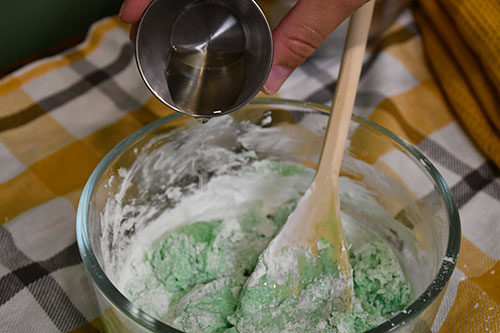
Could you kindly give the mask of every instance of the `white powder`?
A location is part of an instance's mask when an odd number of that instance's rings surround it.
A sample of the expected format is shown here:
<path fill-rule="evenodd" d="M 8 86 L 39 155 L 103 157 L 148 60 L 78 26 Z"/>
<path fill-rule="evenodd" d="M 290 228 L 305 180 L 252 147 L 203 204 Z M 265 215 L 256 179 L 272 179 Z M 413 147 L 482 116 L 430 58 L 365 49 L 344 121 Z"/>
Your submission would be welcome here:
<path fill-rule="evenodd" d="M 129 169 L 121 168 L 110 180 L 108 185 L 118 189 L 108 201 L 101 217 L 103 234 L 101 240 L 105 271 L 122 292 L 126 284 L 139 276 L 144 276 L 150 268 L 140 261 L 143 253 L 173 229 L 182 224 L 200 221 L 226 220 L 219 237 L 238 237 L 240 225 L 230 221 L 255 208 L 265 213 L 273 213 L 284 201 L 300 199 L 301 192 L 309 186 L 313 176 L 311 169 L 302 175 L 277 178 L 266 166 L 267 161 L 256 161 L 262 157 L 261 152 L 275 156 L 290 154 L 297 142 L 293 137 L 284 136 L 281 128 L 262 128 L 246 122 L 237 123 L 230 117 L 219 117 L 202 126 L 197 126 L 195 130 L 182 128 L 171 133 L 158 135 L 142 148 L 133 148 L 137 156 L 136 162 Z M 396 230 L 397 236 L 409 244 L 413 241 L 412 234 L 378 203 L 371 192 L 352 179 L 341 177 L 339 182 L 341 201 L 346 207 L 354 207 L 382 224 L 386 223 Z M 274 272 L 272 278 L 276 283 L 283 283 L 289 273 L 297 270 L 297 253 L 286 251 L 279 254 L 279 260 L 271 259 L 264 264 L 262 259 L 256 267 L 248 284 L 250 286 L 267 272 Z M 149 294 L 149 302 L 137 305 L 149 309 L 167 309 L 169 319 L 171 314 L 168 305 L 170 295 L 161 292 L 160 287 L 153 283 L 143 286 Z M 340 278 L 329 281 L 323 281 L 330 291 L 342 291 L 346 288 Z M 342 212 L 342 220 L 347 226 L 347 235 L 354 220 L 350 212 Z M 349 160 L 351 170 L 357 167 L 363 170 L 370 167 L 362 162 Z M 261 234 L 268 235 L 274 232 L 261 225 Z M 244 170 L 249 167 L 263 171 L 249 173 Z M 271 246 L 261 255 L 269 256 Z M 304 299 L 300 306 L 310 306 Z M 319 322 L 318 329 L 328 324 Z M 199 295 L 196 289 L 192 297 Z M 244 149 L 235 149 L 240 144 Z M 212 134 L 217 130 L 217 138 Z M 370 171 L 372 177 L 378 176 Z M 215 284 L 209 288 L 218 288 Z M 313 127 L 318 125 L 312 121 Z M 320 295 L 312 295 L 311 299 Z"/>
<path fill-rule="evenodd" d="M 272 213 L 283 203 L 292 200 L 298 200 L 301 194 L 297 189 L 306 189 L 312 177 L 312 171 L 303 175 L 295 175 L 287 177 L 278 177 L 271 171 L 264 168 L 262 172 L 251 172 L 239 171 L 232 174 L 214 177 L 210 181 L 197 191 L 189 195 L 183 197 L 175 207 L 164 211 L 143 229 L 136 231 L 135 248 L 129 253 L 129 257 L 120 265 L 122 268 L 117 277 L 119 287 L 123 287 L 125 282 L 130 279 L 130 263 L 140 257 L 145 249 L 149 247 L 166 233 L 180 225 L 199 221 L 228 220 L 235 219 L 246 212 L 257 208 L 265 214 Z M 240 228 L 237 223 L 224 223 L 223 234 L 231 234 L 238 235 L 232 228 Z M 252 164 L 252 168 L 261 169 L 267 163 L 258 161 Z M 262 233 L 267 234 L 272 231 L 262 225 Z"/>

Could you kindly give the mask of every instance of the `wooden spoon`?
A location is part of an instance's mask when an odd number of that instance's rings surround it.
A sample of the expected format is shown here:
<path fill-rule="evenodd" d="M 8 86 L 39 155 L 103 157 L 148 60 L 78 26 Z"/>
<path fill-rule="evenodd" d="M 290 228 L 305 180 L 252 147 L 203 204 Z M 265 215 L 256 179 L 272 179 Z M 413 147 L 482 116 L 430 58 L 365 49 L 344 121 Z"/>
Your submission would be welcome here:
<path fill-rule="evenodd" d="M 288 249 L 299 248 L 308 248 L 312 254 L 318 256 L 318 240 L 327 241 L 335 250 L 329 252 L 332 260 L 337 264 L 339 278 L 344 282 L 345 294 L 343 302 L 347 310 L 351 308 L 352 286 L 352 275 L 348 252 L 340 220 L 339 205 L 338 178 L 360 74 L 375 0 L 371 0 L 351 16 L 338 79 L 334 96 L 322 152 L 317 172 L 312 183 L 279 233 L 271 242 L 261 258 L 254 276 L 250 277 L 249 287 L 256 284 L 263 275 L 263 269 L 268 276 L 284 276 L 278 271 L 287 270 L 290 263 L 283 253 Z M 300 267 L 296 273 L 290 272 L 286 273 L 289 279 L 296 281 L 302 281 Z M 299 293 L 298 283 L 287 281 L 284 285 L 291 285 L 295 294 Z"/>

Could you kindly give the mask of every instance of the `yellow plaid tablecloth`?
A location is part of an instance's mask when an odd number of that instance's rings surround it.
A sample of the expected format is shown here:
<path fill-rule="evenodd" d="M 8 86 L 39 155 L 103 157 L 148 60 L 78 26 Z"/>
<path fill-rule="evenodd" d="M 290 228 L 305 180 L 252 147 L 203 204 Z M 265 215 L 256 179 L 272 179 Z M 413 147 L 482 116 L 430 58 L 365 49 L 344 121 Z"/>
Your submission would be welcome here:
<path fill-rule="evenodd" d="M 127 30 L 116 18 L 107 18 L 95 24 L 83 44 L 60 55 L 37 62 L 18 71 L 0 81 L 0 332 L 99 331 L 100 324 L 76 245 L 75 234 L 75 214 L 80 193 L 92 170 L 110 149 L 129 134 L 155 119 L 170 112 L 151 95 L 138 75 Z M 443 332 L 474 331 L 500 331 L 500 181 L 498 169 L 481 154 L 462 129 L 426 65 L 421 39 L 410 12 L 406 10 L 388 31 L 371 45 L 366 59 L 356 103 L 356 113 L 388 128 L 416 145 L 433 161 L 450 186 L 460 210 L 463 232 L 461 254 L 432 330 Z M 346 26 L 341 26 L 311 59 L 305 62 L 284 85 L 279 94 L 283 97 L 329 104 L 339 66 L 340 50 Z"/>

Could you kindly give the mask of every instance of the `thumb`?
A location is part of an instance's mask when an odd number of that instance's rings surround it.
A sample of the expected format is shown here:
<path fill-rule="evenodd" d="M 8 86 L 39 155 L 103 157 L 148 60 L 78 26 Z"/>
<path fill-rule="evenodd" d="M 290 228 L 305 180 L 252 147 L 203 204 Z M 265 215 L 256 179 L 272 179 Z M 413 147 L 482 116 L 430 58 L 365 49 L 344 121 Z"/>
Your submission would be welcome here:
<path fill-rule="evenodd" d="M 285 80 L 289 77 L 293 70 L 312 54 L 316 49 L 340 23 L 354 12 L 358 8 L 362 6 L 368 0 L 299 0 L 295 6 L 289 11 L 273 32 L 274 50 L 274 56 L 271 70 L 266 82 L 263 87 L 263 91 L 268 94 L 272 94 L 278 91 Z"/>
<path fill-rule="evenodd" d="M 139 21 L 141 16 L 148 6 L 153 0 L 125 0 L 121 6 L 119 16 L 121 20 L 125 23 L 133 24 Z"/>

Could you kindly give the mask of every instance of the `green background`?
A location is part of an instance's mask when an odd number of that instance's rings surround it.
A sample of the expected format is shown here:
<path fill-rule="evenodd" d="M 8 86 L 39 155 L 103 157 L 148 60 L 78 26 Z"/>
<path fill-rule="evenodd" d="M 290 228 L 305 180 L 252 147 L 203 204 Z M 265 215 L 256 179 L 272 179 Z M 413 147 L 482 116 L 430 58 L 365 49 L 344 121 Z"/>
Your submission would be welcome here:
<path fill-rule="evenodd" d="M 123 0 L 0 0 L 0 67 L 50 47 L 65 40 L 85 34 L 92 23 L 105 16 L 117 14 Z"/>

